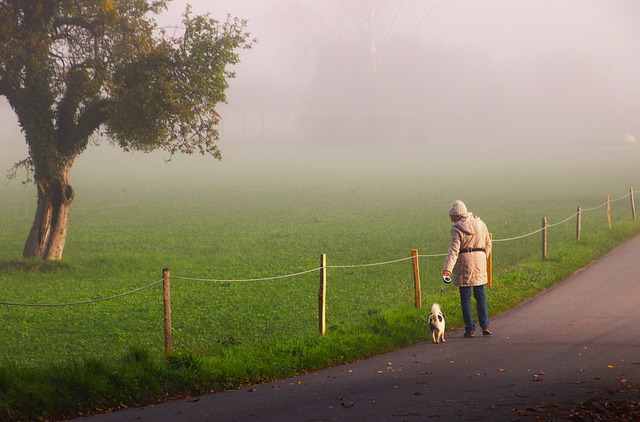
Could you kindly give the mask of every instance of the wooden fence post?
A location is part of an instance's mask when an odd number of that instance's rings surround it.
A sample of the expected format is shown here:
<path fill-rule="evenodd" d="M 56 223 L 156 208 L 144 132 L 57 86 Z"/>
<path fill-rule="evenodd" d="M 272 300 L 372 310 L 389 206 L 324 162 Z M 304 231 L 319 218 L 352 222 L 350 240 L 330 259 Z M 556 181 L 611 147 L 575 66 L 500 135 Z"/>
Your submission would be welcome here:
<path fill-rule="evenodd" d="M 610 230 L 612 226 L 611 217 L 611 213 L 610 196 L 608 193 L 606 199 L 607 211 L 607 215 L 608 227 Z"/>
<path fill-rule="evenodd" d="M 545 216 L 542 220 L 542 259 L 545 260 L 547 259 L 547 232 L 548 226 L 546 217 Z"/>
<path fill-rule="evenodd" d="M 320 281 L 318 297 L 319 326 L 319 333 L 323 336 L 326 332 L 326 254 L 321 254 L 320 275 Z"/>
<path fill-rule="evenodd" d="M 168 355 L 171 353 L 172 346 L 171 329 L 172 324 L 171 319 L 171 310 L 170 287 L 170 272 L 168 268 L 162 270 L 163 276 L 163 292 L 164 314 L 164 320 L 165 354 Z"/>
<path fill-rule="evenodd" d="M 412 249 L 411 253 L 412 255 L 413 266 L 414 278 L 414 284 L 415 294 L 414 296 L 415 306 L 417 309 L 421 309 L 421 288 L 419 270 L 418 253 L 418 249 Z"/>
<path fill-rule="evenodd" d="M 493 238 L 492 233 L 489 233 L 490 239 L 492 243 L 492 247 L 491 251 L 487 257 L 487 271 L 488 287 L 492 287 L 492 262 L 493 248 L 493 244 L 492 240 Z"/>
<path fill-rule="evenodd" d="M 633 191 L 633 187 L 630 187 L 630 195 L 631 207 L 632 215 L 634 222 L 636 219 L 636 214 Z"/>
<path fill-rule="evenodd" d="M 579 241 L 581 240 L 581 207 L 577 207 L 577 213 L 576 232 L 576 240 Z"/>

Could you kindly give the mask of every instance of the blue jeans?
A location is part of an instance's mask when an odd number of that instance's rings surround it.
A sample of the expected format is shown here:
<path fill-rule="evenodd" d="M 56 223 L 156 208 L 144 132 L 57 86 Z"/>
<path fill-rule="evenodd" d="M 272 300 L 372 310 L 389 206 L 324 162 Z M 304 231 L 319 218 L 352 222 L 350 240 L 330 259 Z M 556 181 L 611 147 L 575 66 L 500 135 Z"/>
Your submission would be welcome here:
<path fill-rule="evenodd" d="M 459 289 L 462 312 L 466 331 L 471 332 L 475 331 L 475 325 L 472 312 L 471 302 L 472 288 L 473 290 L 473 295 L 476 301 L 476 306 L 478 317 L 478 322 L 482 329 L 485 329 L 489 327 L 488 309 L 484 286 L 483 284 L 479 286 L 460 286 Z"/>

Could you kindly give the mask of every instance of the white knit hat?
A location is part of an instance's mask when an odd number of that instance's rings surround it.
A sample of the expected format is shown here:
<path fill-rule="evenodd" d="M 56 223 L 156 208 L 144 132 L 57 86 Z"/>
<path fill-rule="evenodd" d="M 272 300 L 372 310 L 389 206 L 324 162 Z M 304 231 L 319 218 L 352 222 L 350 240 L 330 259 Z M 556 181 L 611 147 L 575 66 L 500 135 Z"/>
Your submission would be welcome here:
<path fill-rule="evenodd" d="M 449 215 L 452 216 L 459 216 L 467 214 L 467 209 L 464 203 L 460 200 L 455 200 L 451 205 L 449 209 Z"/>

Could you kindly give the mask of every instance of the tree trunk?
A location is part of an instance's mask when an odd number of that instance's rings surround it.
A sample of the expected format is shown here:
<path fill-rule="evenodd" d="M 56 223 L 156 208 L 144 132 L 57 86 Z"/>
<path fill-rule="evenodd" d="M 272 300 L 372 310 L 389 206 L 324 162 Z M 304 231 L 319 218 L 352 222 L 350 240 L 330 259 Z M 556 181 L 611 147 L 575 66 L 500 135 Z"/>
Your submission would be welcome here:
<path fill-rule="evenodd" d="M 24 248 L 23 258 L 35 258 L 51 260 L 61 260 L 66 239 L 70 206 L 74 196 L 74 191 L 68 183 L 68 167 L 60 180 L 37 180 L 37 207 L 34 222 Z"/>

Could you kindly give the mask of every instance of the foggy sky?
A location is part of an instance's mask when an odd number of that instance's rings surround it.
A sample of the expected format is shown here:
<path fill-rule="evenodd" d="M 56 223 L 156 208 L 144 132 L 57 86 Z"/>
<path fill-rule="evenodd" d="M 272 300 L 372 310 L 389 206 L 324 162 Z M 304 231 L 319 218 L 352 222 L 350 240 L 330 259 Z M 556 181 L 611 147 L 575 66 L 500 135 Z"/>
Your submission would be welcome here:
<path fill-rule="evenodd" d="M 174 0 L 169 10 L 157 19 L 161 26 L 179 26 L 180 16 L 188 2 L 197 14 L 208 12 L 223 21 L 227 14 L 248 19 L 248 31 L 259 40 L 252 50 L 240 52 L 241 62 L 236 68 L 237 78 L 229 82 L 228 105 L 221 106 L 223 142 L 230 145 L 281 144 L 383 144 L 440 145 L 444 144 L 501 145 L 621 145 L 634 143 L 640 136 L 640 4 L 635 0 L 333 0 Z M 0 120 L 4 130 L 3 146 L 22 142 L 13 115 L 2 98 Z M 376 11 L 375 30 L 371 33 L 365 19 Z"/>
<path fill-rule="evenodd" d="M 368 130 L 352 122 L 360 118 L 363 127 L 372 122 L 361 116 L 371 101 L 384 101 L 382 116 L 403 115 L 406 123 L 393 125 L 378 120 L 383 142 L 496 144 L 503 145 L 557 144 L 578 145 L 605 145 L 634 142 L 640 135 L 640 11 L 640 2 L 629 0 L 454 0 L 406 1 L 390 0 L 244 0 L 222 1 L 191 0 L 195 13 L 207 12 L 222 19 L 227 13 L 249 19 L 249 31 L 260 40 L 253 50 L 243 52 L 237 79 L 231 82 L 225 133 L 241 136 L 244 142 L 277 141 L 313 139 L 314 125 L 306 129 L 300 126 L 300 115 L 323 115 L 324 126 L 334 126 L 336 142 L 367 142 Z M 366 30 L 359 13 L 368 7 L 378 12 L 378 51 L 383 53 L 378 84 L 385 93 L 383 100 L 374 99 L 367 84 L 358 87 L 357 68 L 357 51 L 366 53 Z M 186 2 L 177 0 L 163 19 L 175 23 Z M 320 50 L 338 45 L 354 45 L 349 51 L 334 50 L 334 56 Z M 317 90 L 324 90 L 326 98 L 318 98 Z M 324 76 L 344 83 L 322 81 Z M 340 69 L 333 74 L 325 70 L 329 67 Z M 356 126 L 342 131 L 341 124 Z"/>

